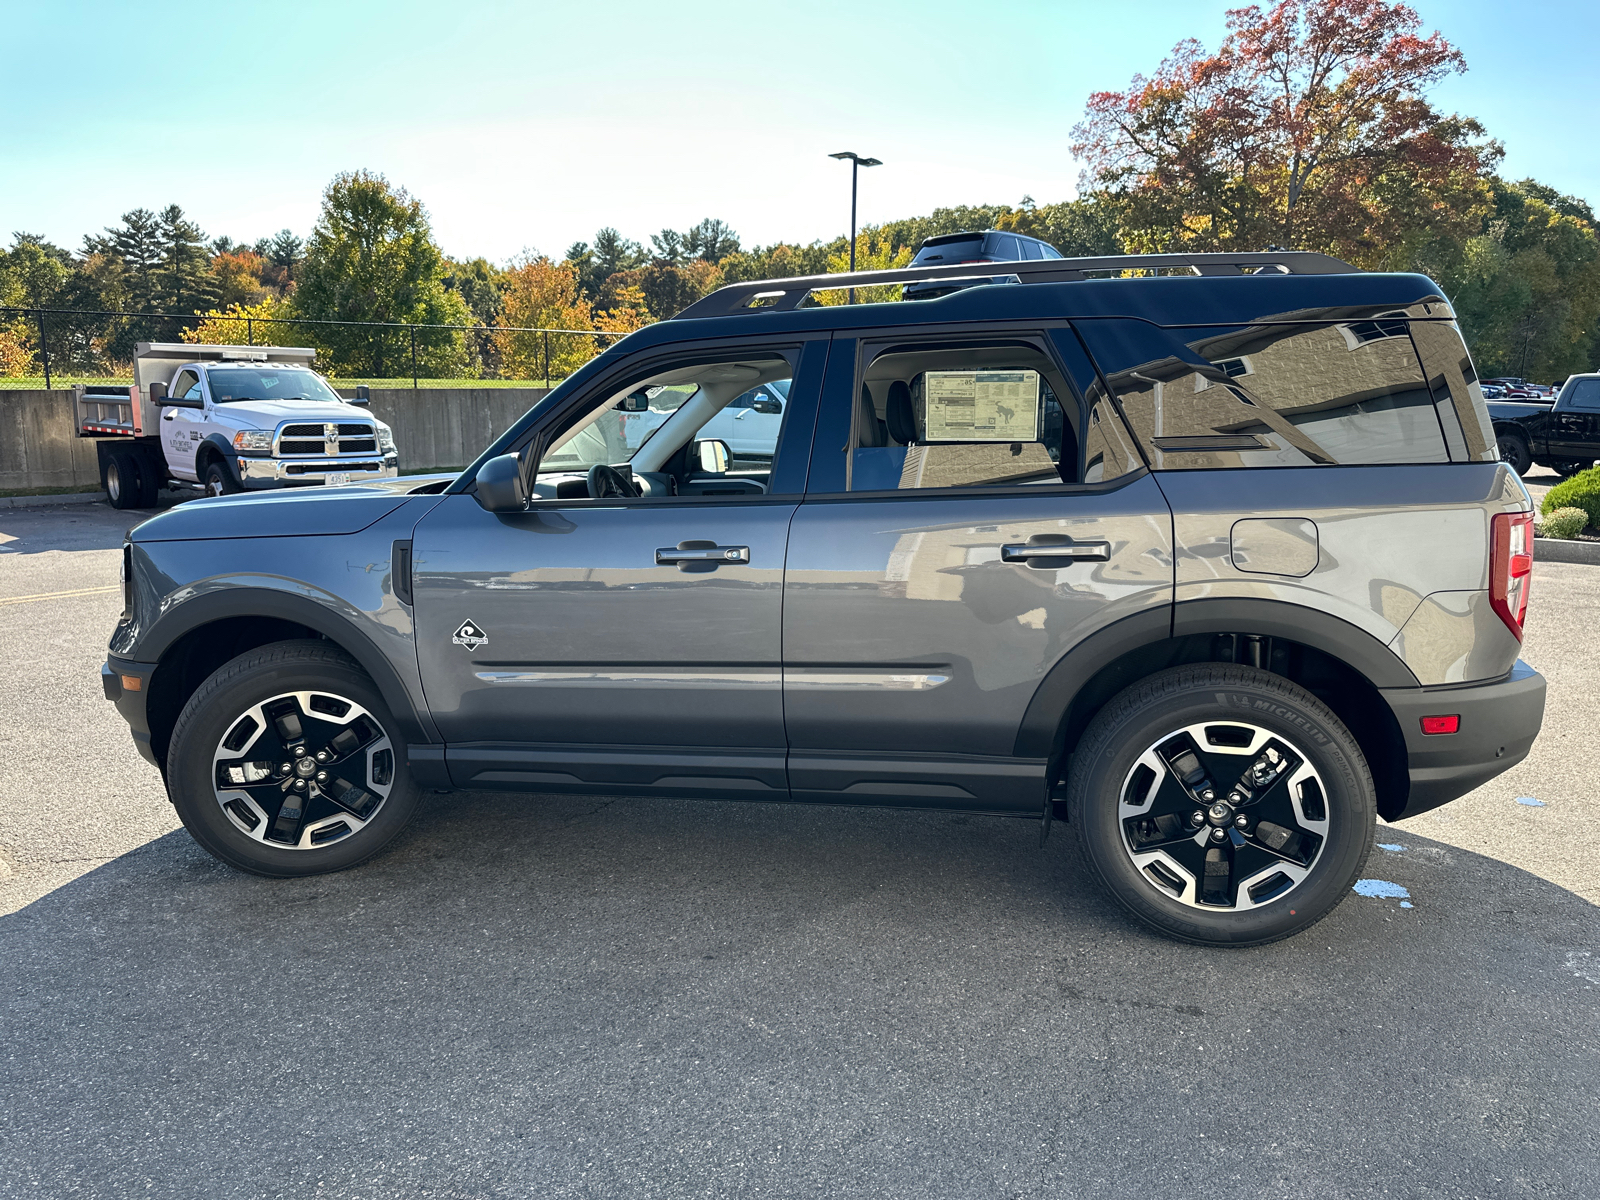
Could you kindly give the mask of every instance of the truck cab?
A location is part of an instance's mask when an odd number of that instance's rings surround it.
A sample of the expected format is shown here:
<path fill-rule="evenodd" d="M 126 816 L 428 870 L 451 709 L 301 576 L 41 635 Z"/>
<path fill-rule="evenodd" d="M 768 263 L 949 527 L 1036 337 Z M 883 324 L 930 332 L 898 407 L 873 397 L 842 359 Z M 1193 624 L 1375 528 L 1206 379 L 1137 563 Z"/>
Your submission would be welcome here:
<path fill-rule="evenodd" d="M 1501 458 L 1522 476 L 1536 463 L 1568 476 L 1589 467 L 1600 457 L 1600 373 L 1570 375 L 1552 403 L 1509 400 L 1489 402 L 1488 406 Z"/>
<path fill-rule="evenodd" d="M 77 389 L 79 435 L 110 438 L 99 443 L 102 476 L 114 507 L 149 507 L 163 484 L 194 488 L 211 496 L 251 490 L 356 482 L 397 476 L 398 454 L 390 427 L 372 416 L 362 387 L 353 401 L 342 398 L 312 366 L 316 351 L 306 348 L 139 343 L 133 387 Z"/>

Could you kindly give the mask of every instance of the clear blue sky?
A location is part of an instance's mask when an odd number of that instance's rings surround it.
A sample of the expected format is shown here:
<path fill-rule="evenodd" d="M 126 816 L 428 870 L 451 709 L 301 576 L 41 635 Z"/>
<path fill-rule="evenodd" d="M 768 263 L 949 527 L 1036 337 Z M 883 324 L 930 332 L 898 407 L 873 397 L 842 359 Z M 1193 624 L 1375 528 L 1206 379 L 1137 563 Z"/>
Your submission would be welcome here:
<path fill-rule="evenodd" d="M 180 203 L 211 234 L 251 240 L 287 226 L 303 236 L 314 222 L 322 188 L 338 170 L 372 168 L 424 200 L 447 253 L 503 260 L 527 247 L 554 254 L 608 224 L 639 240 L 663 226 L 681 229 L 707 215 L 727 219 L 748 243 L 836 236 L 848 222 L 847 168 L 825 156 L 847 148 L 886 160 L 862 176 L 862 222 L 919 214 L 945 204 L 1068 199 L 1079 171 L 1067 148 L 1090 91 L 1122 88 L 1188 35 L 1216 45 L 1227 4 L 1193 0 L 1017 0 L 1005 6 L 925 0 L 866 0 L 513 3 L 344 0 L 212 3 L 7 0 L 0 92 L 0 236 L 26 229 L 71 247 L 130 208 Z M 1441 107 L 1479 117 L 1509 150 L 1504 168 L 1600 203 L 1600 4 L 1592 0 L 1421 0 L 1413 6 L 1465 52 L 1470 70 L 1435 93 Z"/>

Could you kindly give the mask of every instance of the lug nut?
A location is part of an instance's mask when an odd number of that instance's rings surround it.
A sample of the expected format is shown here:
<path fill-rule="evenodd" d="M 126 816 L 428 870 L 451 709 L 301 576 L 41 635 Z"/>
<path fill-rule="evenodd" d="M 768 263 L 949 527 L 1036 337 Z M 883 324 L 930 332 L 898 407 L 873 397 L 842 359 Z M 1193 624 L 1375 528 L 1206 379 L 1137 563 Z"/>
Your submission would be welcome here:
<path fill-rule="evenodd" d="M 1226 839 L 1227 835 L 1226 831 L 1220 828 L 1214 828 L 1211 833 L 1211 839 L 1216 842 L 1220 842 Z"/>
<path fill-rule="evenodd" d="M 1241 801 L 1241 795 L 1236 791 L 1234 792 L 1230 792 L 1228 798 L 1230 803 L 1237 804 Z"/>
<path fill-rule="evenodd" d="M 328 778 L 328 773 L 325 771 L 319 771 L 316 776 L 316 779 L 318 783 L 325 782 Z"/>
<path fill-rule="evenodd" d="M 1248 826 L 1249 822 L 1248 816 L 1244 814 L 1239 814 L 1235 819 L 1234 826 L 1242 830 Z"/>
<path fill-rule="evenodd" d="M 328 758 L 328 754 L 326 750 L 323 750 L 316 753 L 315 757 L 318 762 L 326 762 Z"/>
<path fill-rule="evenodd" d="M 294 788 L 297 790 L 304 790 L 306 787 L 306 782 L 302 779 L 297 779 L 294 783 Z"/>
<path fill-rule="evenodd" d="M 1203 823 L 1205 819 L 1204 812 L 1197 810 L 1191 813 L 1189 820 L 1192 825 L 1197 827 Z"/>
<path fill-rule="evenodd" d="M 1207 802 L 1212 802 L 1215 798 L 1214 790 L 1208 788 L 1201 793 L 1201 798 Z"/>
<path fill-rule="evenodd" d="M 279 771 L 282 774 L 289 774 L 292 770 L 292 764 L 287 762 L 280 764 Z"/>

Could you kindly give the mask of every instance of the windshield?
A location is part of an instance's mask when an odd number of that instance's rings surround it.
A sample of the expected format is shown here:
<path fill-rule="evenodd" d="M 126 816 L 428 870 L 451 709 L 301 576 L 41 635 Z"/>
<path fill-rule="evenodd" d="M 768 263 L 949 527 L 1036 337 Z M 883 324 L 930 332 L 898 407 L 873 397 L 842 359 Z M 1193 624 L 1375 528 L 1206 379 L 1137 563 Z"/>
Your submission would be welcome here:
<path fill-rule="evenodd" d="M 253 367 L 207 368 L 213 402 L 231 402 L 290 400 L 306 400 L 330 402 L 342 402 L 340 397 L 313 371 L 295 368 Z"/>

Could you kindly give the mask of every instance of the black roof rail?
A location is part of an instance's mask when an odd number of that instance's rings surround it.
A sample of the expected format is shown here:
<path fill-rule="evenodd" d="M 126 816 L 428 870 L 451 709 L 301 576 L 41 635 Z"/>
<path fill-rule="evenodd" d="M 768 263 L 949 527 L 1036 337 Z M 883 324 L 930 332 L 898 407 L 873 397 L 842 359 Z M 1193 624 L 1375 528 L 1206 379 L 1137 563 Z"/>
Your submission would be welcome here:
<path fill-rule="evenodd" d="M 693 319 L 749 312 L 785 311 L 797 308 L 813 291 L 937 280 L 1015 276 L 1022 283 L 1083 281 L 1097 274 L 1137 270 L 1159 274 L 1164 270 L 1204 276 L 1235 276 L 1261 274 L 1322 275 L 1360 273 L 1361 269 L 1318 252 L 1276 252 L 1121 255 L 1095 257 L 974 263 L 784 278 L 743 282 L 725 286 L 685 308 L 672 319 Z"/>

